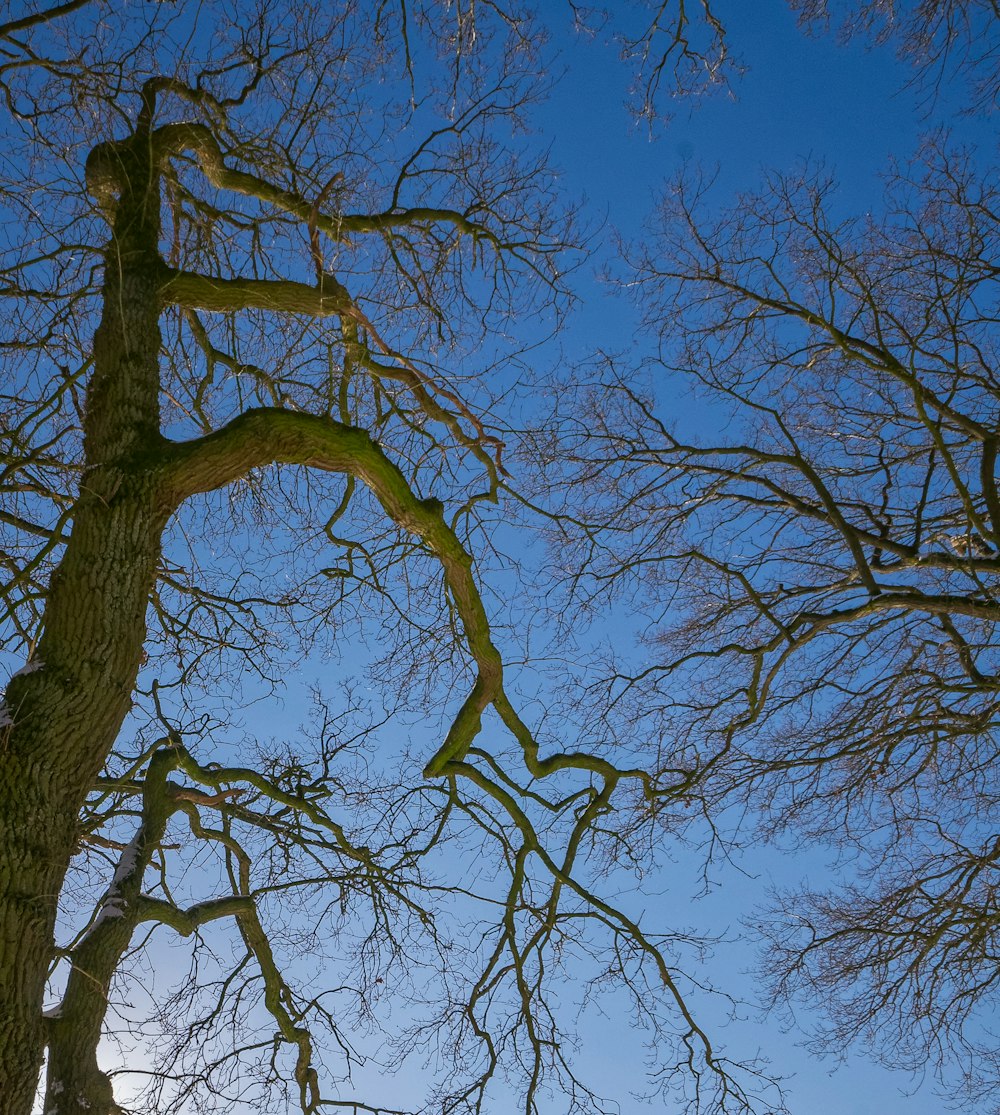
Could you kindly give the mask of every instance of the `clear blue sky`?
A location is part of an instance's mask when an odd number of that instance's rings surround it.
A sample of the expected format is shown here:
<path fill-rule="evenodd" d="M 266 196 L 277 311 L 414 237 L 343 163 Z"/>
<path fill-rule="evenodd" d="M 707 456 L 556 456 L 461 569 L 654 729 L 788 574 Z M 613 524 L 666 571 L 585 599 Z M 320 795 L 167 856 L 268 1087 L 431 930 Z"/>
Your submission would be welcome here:
<path fill-rule="evenodd" d="M 841 183 L 839 201 L 845 215 L 880 210 L 882 191 L 879 176 L 893 156 L 905 161 L 926 132 L 944 126 L 989 156 L 996 141 L 986 121 L 961 115 L 963 89 L 946 86 L 933 104 L 905 84 L 913 72 L 895 57 L 891 46 L 872 48 L 860 39 L 844 46 L 834 34 L 809 37 L 802 33 L 784 0 L 735 1 L 718 6 L 737 54 L 749 70 L 732 88 L 694 104 L 676 99 L 671 122 L 649 131 L 635 123 L 624 104 L 629 77 L 607 45 L 568 36 L 554 40 L 567 70 L 540 117 L 541 138 L 549 140 L 570 192 L 582 193 L 626 239 L 638 236 L 662 183 L 690 160 L 720 170 L 716 197 L 723 206 L 741 189 L 754 187 L 765 170 L 790 171 L 804 159 L 825 162 Z M 779 1075 L 794 1075 L 788 1084 L 790 1107 L 798 1115 L 937 1115 L 947 1108 L 930 1083 L 879 1068 L 855 1051 L 846 1051 L 844 1064 L 810 1058 L 797 1044 L 803 1033 L 784 1033 L 776 1021 L 751 1019 L 722 1031 L 732 1056 L 763 1051 Z M 739 933 L 739 919 L 772 883 L 823 882 L 824 859 L 821 854 L 793 858 L 763 851 L 744 865 L 752 877 L 720 871 L 721 889 L 690 907 L 684 900 L 683 868 L 666 873 L 663 883 L 669 893 L 646 905 L 647 917 L 659 908 L 671 924 L 692 922 L 707 931 Z M 621 351 L 632 345 L 631 312 L 607 292 L 598 278 L 581 279 L 586 300 L 562 345 L 570 356 L 584 357 L 595 346 Z M 745 941 L 720 948 L 710 969 L 713 982 L 752 999 L 755 988 L 741 973 L 753 961 L 753 948 Z M 628 1090 L 629 1034 L 609 1025 L 601 1049 L 608 1094 L 626 1095 Z M 810 1012 L 803 1007 L 799 1021 L 808 1026 Z"/>
<path fill-rule="evenodd" d="M 843 214 L 878 211 L 882 194 L 879 176 L 892 156 L 905 159 L 927 131 L 943 125 L 987 149 L 994 142 L 984 122 L 960 117 L 961 91 L 929 108 L 914 90 L 904 88 L 911 70 L 896 60 L 891 47 L 871 48 L 860 40 L 844 46 L 832 35 L 809 37 L 802 33 L 784 0 L 734 0 L 718 7 L 728 27 L 732 47 L 749 70 L 732 88 L 698 102 L 674 101 L 672 121 L 649 132 L 626 108 L 628 73 L 606 42 L 572 35 L 568 19 L 553 19 L 552 49 L 566 71 L 534 118 L 538 141 L 550 146 L 569 196 L 586 196 L 590 215 L 607 218 L 606 246 L 576 281 L 583 301 L 559 341 L 559 356 L 540 351 L 537 360 L 584 359 L 596 348 L 641 353 L 643 340 L 633 340 L 634 319 L 629 307 L 611 294 L 598 275 L 613 257 L 612 233 L 638 237 L 660 189 L 687 161 L 720 168 L 716 198 L 722 206 L 741 189 L 754 187 L 767 170 L 790 171 L 803 160 L 822 161 L 838 174 Z M 759 1018 L 748 1005 L 740 1010 L 743 1020 L 727 1023 L 724 1008 L 696 997 L 700 1015 L 733 1058 L 766 1055 L 775 1074 L 784 1077 L 793 1115 L 938 1115 L 947 1108 L 931 1083 L 878 1067 L 856 1050 L 845 1050 L 843 1060 L 811 1058 L 800 1046 L 811 1018 L 807 1005 L 798 1012 L 801 1028 L 787 1031 L 776 1018 Z M 756 954 L 739 923 L 770 886 L 823 881 L 826 859 L 821 851 L 793 857 L 769 849 L 747 856 L 741 871 L 720 869 L 715 876 L 720 885 L 708 897 L 693 901 L 700 861 L 682 862 L 643 884 L 644 898 L 622 899 L 642 913 L 647 928 L 693 926 L 706 933 L 728 935 L 702 973 L 716 986 L 752 1003 L 758 991 L 746 974 Z M 611 1016 L 586 1023 L 580 1061 L 585 1079 L 601 1094 L 620 1100 L 623 1115 L 651 1110 L 628 1100 L 642 1066 L 642 1051 L 629 1027 Z M 411 1079 L 377 1082 L 386 1102 L 407 1101 Z"/>
<path fill-rule="evenodd" d="M 755 186 L 763 171 L 790 171 L 804 159 L 821 160 L 838 173 L 844 214 L 879 210 L 881 196 L 879 176 L 892 156 L 906 159 L 924 132 L 944 124 L 987 148 L 992 141 L 984 123 L 959 117 L 960 92 L 952 103 L 943 99 L 928 113 L 916 93 L 904 87 L 911 71 L 895 59 L 891 47 L 871 48 L 861 41 L 841 46 L 834 35 L 806 37 L 783 0 L 733 0 L 718 7 L 728 27 L 732 47 L 749 70 L 732 88 L 696 103 L 675 101 L 672 121 L 649 132 L 626 109 L 628 73 L 606 42 L 574 36 L 559 0 L 547 0 L 558 12 L 551 48 L 566 71 L 534 118 L 537 139 L 550 147 L 569 196 L 586 196 L 590 215 L 607 218 L 606 245 L 576 281 L 583 299 L 558 347 L 568 359 L 584 359 L 597 347 L 620 351 L 632 346 L 634 318 L 628 307 L 609 293 L 598 272 L 612 257 L 612 233 L 637 237 L 664 182 L 690 160 L 720 169 L 717 198 L 724 205 L 738 190 Z M 787 1032 L 775 1018 L 760 1019 L 749 1006 L 740 1010 L 743 1020 L 726 1024 L 721 1006 L 704 1000 L 699 1014 L 734 1059 L 764 1054 L 777 1075 L 784 1077 L 793 1115 L 939 1115 L 946 1108 L 931 1084 L 877 1067 L 856 1051 L 846 1051 L 842 1063 L 810 1057 L 799 1047 L 811 1017 L 805 1006 L 798 1015 L 803 1028 Z M 694 926 L 706 933 L 728 935 L 732 943 L 721 945 L 703 973 L 717 986 L 752 1003 L 757 991 L 745 972 L 755 959 L 753 944 L 741 933 L 740 922 L 771 884 L 822 883 L 825 861 L 821 852 L 794 857 L 764 849 L 741 864 L 744 871 L 718 870 L 718 889 L 694 903 L 700 860 L 679 864 L 643 884 L 644 899 L 628 899 L 644 916 L 644 926 Z M 623 1115 L 650 1109 L 628 1100 L 642 1064 L 642 1051 L 628 1026 L 611 1017 L 586 1023 L 580 1059 L 584 1078 L 601 1094 L 620 1100 Z M 410 1102 L 416 1078 L 405 1073 L 388 1080 L 373 1065 L 370 1079 L 383 1103 Z M 293 685 L 272 729 L 279 734 L 294 714 L 298 693 Z M 257 731 L 264 727 L 260 707 L 254 711 Z M 536 354 L 538 361 L 560 358 L 543 350 Z"/>
<path fill-rule="evenodd" d="M 878 210 L 881 194 L 878 175 L 892 155 L 906 158 L 923 132 L 945 123 L 986 149 L 994 142 L 984 123 L 957 116 L 958 102 L 941 101 L 925 116 L 916 92 L 903 88 L 910 71 L 894 59 L 891 48 L 868 49 L 861 41 L 842 47 L 832 35 L 808 38 L 797 28 L 785 0 L 729 0 L 718 5 L 735 52 L 749 69 L 729 94 L 722 92 L 697 104 L 675 101 L 673 120 L 650 135 L 625 109 L 628 73 L 607 43 L 572 35 L 566 0 L 539 0 L 544 11 L 557 11 L 552 49 L 567 72 L 534 117 L 538 141 L 551 146 L 554 161 L 564 169 L 563 184 L 571 196 L 586 196 L 592 213 L 607 219 L 606 245 L 577 280 L 582 300 L 559 344 L 569 359 L 583 359 L 597 347 L 621 351 L 633 344 L 633 312 L 610 294 L 597 275 L 612 258 L 612 231 L 636 238 L 663 182 L 690 160 L 719 168 L 719 203 L 758 181 L 762 170 L 789 170 L 804 158 L 824 161 L 839 174 L 844 212 Z M 788 1077 L 788 1098 L 794 1115 L 938 1115 L 945 1107 L 930 1086 L 876 1067 L 851 1051 L 843 1065 L 809 1059 L 796 1044 L 804 1031 L 785 1033 L 775 1020 L 761 1020 L 745 1009 L 743 1018 L 716 1032 L 734 1059 L 764 1053 L 776 1074 Z M 824 870 L 822 855 L 787 856 L 763 850 L 747 859 L 744 871 L 719 870 L 720 888 L 694 904 L 698 863 L 683 863 L 644 883 L 645 898 L 622 898 L 642 911 L 647 928 L 693 924 L 706 932 L 739 936 L 740 916 L 749 912 L 768 885 L 799 882 L 807 873 L 815 883 Z M 612 1018 L 587 1022 L 580 1062 L 587 1080 L 602 1094 L 620 1099 L 622 1115 L 645 1110 L 627 1100 L 642 1053 L 627 1027 Z M 280 735 L 305 718 L 298 703 L 322 669 L 329 684 L 331 669 L 307 662 L 299 679 L 291 679 L 283 708 L 254 707 L 246 716 L 261 735 Z M 720 946 L 706 969 L 714 984 L 752 1001 L 756 991 L 744 974 L 755 954 L 746 939 Z M 383 1102 L 412 1100 L 412 1079 L 381 1080 L 373 1071 Z M 717 1007 L 701 1004 L 707 1015 L 723 1021 Z M 557 353 L 542 349 L 536 359 L 556 361 Z"/>

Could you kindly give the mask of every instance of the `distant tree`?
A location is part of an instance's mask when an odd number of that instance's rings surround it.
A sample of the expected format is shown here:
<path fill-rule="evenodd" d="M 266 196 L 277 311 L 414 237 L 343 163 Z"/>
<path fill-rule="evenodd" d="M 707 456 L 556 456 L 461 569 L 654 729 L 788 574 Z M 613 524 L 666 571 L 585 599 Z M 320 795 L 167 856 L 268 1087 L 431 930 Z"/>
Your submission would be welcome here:
<path fill-rule="evenodd" d="M 118 4 L 78 0 L 33 9 L 0 24 L 0 92 L 3 100 L 2 473 L 3 648 L 14 668 L 0 708 L 0 1114 L 28 1115 L 47 1053 L 46 1115 L 225 1109 L 377 1110 L 378 1098 L 356 1093 L 350 1078 L 371 1041 L 389 1068 L 419 1050 L 440 1067 L 437 1111 L 479 1110 L 495 1075 L 511 1079 L 525 1111 L 550 1110 L 557 1087 L 571 1110 L 603 1109 L 574 1073 L 551 985 L 582 964 L 595 986 L 623 987 L 653 1044 L 653 1089 L 681 1089 L 687 1110 L 746 1110 L 751 1102 L 686 1006 L 676 962 L 688 938 L 652 933 L 600 891 L 600 870 L 631 855 L 615 818 L 648 816 L 659 790 L 647 772 L 559 730 L 545 752 L 513 703 L 498 647 L 521 642 L 490 623 L 478 573 L 506 471 L 500 406 L 518 368 L 500 335 L 559 311 L 576 238 L 545 163 L 518 135 L 538 72 L 531 27 L 511 9 L 439 5 Z M 306 651 L 377 663 L 383 696 L 318 694 L 313 725 L 274 744 L 247 731 L 247 704 L 264 699 Z M 190 969 L 165 997 L 156 952 L 176 936 L 190 941 Z M 98 1056 L 102 1038 L 123 1043 L 118 1068 Z M 393 1011 L 394 1045 L 381 1033 Z"/>
<path fill-rule="evenodd" d="M 999 749 L 1000 659 L 996 634 L 1000 608 L 1000 355 L 997 330 L 1000 182 L 939 138 L 888 183 L 885 215 L 840 218 L 835 181 L 821 170 L 772 179 L 713 218 L 710 183 L 694 178 L 667 194 L 648 240 L 632 253 L 630 281 L 660 348 L 648 390 L 629 372 L 608 364 L 577 443 L 577 492 L 589 492 L 575 567 L 559 543 L 577 600 L 638 599 L 647 645 L 642 660 L 610 669 L 602 705 L 611 731 L 644 734 L 661 741 L 657 786 L 685 786 L 687 821 L 676 796 L 661 819 L 673 832 L 708 822 L 714 840 L 814 842 L 837 853 L 829 884 L 782 892 L 760 919 L 774 995 L 785 1003 L 803 996 L 828 1014 L 817 1046 L 837 1052 L 860 1040 L 892 1068 L 962 1070 L 972 1095 L 995 1104 L 1000 1091 L 1000 1059 L 988 1021 L 997 1002 L 1000 935 Z"/>

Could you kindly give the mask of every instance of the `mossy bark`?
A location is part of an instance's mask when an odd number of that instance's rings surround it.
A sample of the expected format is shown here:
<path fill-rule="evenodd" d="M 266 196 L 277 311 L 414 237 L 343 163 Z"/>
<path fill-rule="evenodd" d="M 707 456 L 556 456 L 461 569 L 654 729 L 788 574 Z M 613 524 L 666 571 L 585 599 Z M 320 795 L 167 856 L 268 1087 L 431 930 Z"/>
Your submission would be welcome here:
<path fill-rule="evenodd" d="M 44 987 L 53 957 L 58 896 L 77 843 L 79 813 L 128 713 L 142 658 L 147 608 L 160 560 L 162 531 L 174 509 L 195 493 L 225 486 L 250 469 L 277 462 L 349 473 L 369 485 L 390 519 L 416 536 L 438 557 L 478 669 L 475 683 L 426 773 L 435 778 L 459 768 L 489 703 L 495 705 L 523 743 L 529 769 L 540 775 L 560 764 L 598 770 L 601 760 L 566 755 L 539 761 L 535 744 L 503 696 L 501 663 L 472 573 L 472 559 L 446 522 L 440 502 L 419 499 L 400 470 L 366 432 L 322 416 L 265 408 L 241 414 L 221 430 L 185 443 L 172 444 L 160 433 L 159 316 L 166 300 L 200 309 L 237 309 L 245 305 L 320 316 L 345 310 L 345 291 L 320 281 L 315 289 L 280 280 L 222 284 L 212 278 L 167 270 L 159 254 L 159 159 L 165 157 L 169 127 L 152 132 L 150 104 L 133 138 L 97 147 L 88 164 L 88 184 L 111 221 L 113 234 L 106 252 L 101 326 L 96 331 L 84 426 L 85 466 L 66 550 L 49 586 L 44 626 L 32 666 L 8 684 L 0 727 L 0 1115 L 30 1115 L 46 1044 L 51 1052 L 44 1115 L 116 1115 L 112 1087 L 95 1060 L 112 977 L 142 912 L 161 919 L 141 893 L 144 848 L 157 840 L 168 814 L 146 809 L 127 886 L 123 869 L 105 898 L 106 917 L 73 953 L 74 967 L 57 1017 L 42 1017 Z M 236 905 L 207 903 L 195 913 L 165 912 L 170 925 L 184 933 L 200 919 L 235 915 L 243 931 L 261 935 L 255 950 L 267 976 L 269 948 L 250 905 L 242 897 Z M 295 1077 L 306 1092 L 315 1086 L 307 1033 L 275 1009 L 281 1033 L 301 1050 Z M 152 762 L 146 781 L 155 782 Z"/>
<path fill-rule="evenodd" d="M 57 899 L 76 844 L 79 811 L 128 713 L 142 654 L 147 603 L 159 560 L 162 531 L 170 512 L 158 481 L 157 455 L 162 443 L 159 427 L 159 333 L 158 182 L 147 144 L 140 136 L 116 146 L 118 165 L 112 239 L 106 251 L 102 319 L 94 340 L 94 368 L 88 388 L 85 424 L 85 467 L 66 549 L 52 580 L 33 669 L 14 677 L 7 687 L 0 744 L 0 1115 L 30 1115 L 46 1040 L 42 1008 L 45 983 L 53 956 Z M 63 1089 L 49 1089 L 46 1115 L 112 1111 L 107 1081 L 94 1077 Z"/>

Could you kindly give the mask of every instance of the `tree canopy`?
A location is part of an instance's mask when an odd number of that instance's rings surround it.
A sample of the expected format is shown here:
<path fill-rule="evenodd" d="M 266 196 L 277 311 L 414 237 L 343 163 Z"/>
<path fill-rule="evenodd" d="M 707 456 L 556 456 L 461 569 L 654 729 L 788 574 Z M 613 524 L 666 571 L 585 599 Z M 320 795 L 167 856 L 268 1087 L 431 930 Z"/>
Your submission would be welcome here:
<path fill-rule="evenodd" d="M 607 17 L 572 6 L 537 16 L 513 4 L 108 3 L 71 0 L 5 16 L 0 35 L 4 127 L 0 435 L 1 647 L 11 665 L 0 724 L 0 1115 L 104 1113 L 269 1110 L 398 1112 L 365 1065 L 374 1056 L 384 1077 L 423 1060 L 428 1086 L 405 1111 L 480 1112 L 515 1101 L 526 1112 L 615 1110 L 575 1053 L 578 1023 L 600 1010 L 646 1045 L 648 1074 L 633 1092 L 687 1113 L 783 1111 L 779 1066 L 725 1053 L 705 1002 L 708 940 L 642 897 L 667 855 L 712 865 L 747 842 L 821 843 L 844 863 L 829 886 L 786 887 L 751 918 L 774 1002 L 822 999 L 829 1025 L 811 1040 L 834 1052 L 859 1041 L 892 1066 L 962 1074 L 974 1103 L 996 1110 L 1000 1065 L 985 1019 L 995 999 L 997 914 L 995 574 L 1000 567 L 996 353 L 995 175 L 939 130 L 887 180 L 882 212 L 843 216 L 832 175 L 818 166 L 777 175 L 726 210 L 708 173 L 690 168 L 665 190 L 644 237 L 618 254 L 530 129 L 555 67 L 547 35 L 596 34 L 623 60 L 637 113 L 659 128 L 671 95 L 739 84 L 740 54 L 722 4 L 646 4 Z M 996 100 L 993 5 L 793 4 L 803 24 L 896 41 L 926 106 L 957 80 L 976 113 Z M 605 262 L 644 321 L 637 345 L 549 373 L 554 337 L 570 322 L 588 252 Z M 271 714 L 304 661 L 329 677 L 280 734 Z"/>

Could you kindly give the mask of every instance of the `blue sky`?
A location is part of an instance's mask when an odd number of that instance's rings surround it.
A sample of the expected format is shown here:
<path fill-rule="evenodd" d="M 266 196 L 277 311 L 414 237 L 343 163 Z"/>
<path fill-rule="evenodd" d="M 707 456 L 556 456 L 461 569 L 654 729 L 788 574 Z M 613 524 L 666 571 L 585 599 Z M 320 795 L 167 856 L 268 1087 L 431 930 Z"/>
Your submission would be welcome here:
<path fill-rule="evenodd" d="M 613 266 L 613 234 L 637 238 L 665 180 L 691 162 L 720 167 L 716 195 L 721 206 L 769 170 L 788 171 L 804 159 L 821 160 L 836 171 L 842 186 L 839 200 L 845 213 L 878 210 L 882 193 L 878 176 L 891 156 L 906 158 L 925 131 L 945 124 L 988 151 L 993 139 L 984 122 L 958 116 L 959 102 L 940 101 L 927 111 L 914 91 L 904 88 L 909 72 L 886 47 L 869 50 L 862 41 L 840 46 L 833 35 L 806 38 L 783 0 L 734 0 L 718 5 L 736 54 L 748 69 L 729 92 L 722 91 L 698 103 L 674 101 L 671 122 L 658 124 L 651 135 L 625 108 L 629 75 L 608 43 L 572 35 L 563 0 L 541 0 L 544 11 L 559 9 L 551 49 L 566 73 L 533 118 L 537 141 L 551 147 L 554 162 L 564 169 L 562 183 L 571 197 L 586 197 L 591 218 L 606 225 L 593 260 L 574 277 L 582 299 L 556 349 L 543 348 L 533 355 L 539 362 L 586 358 L 597 347 L 621 351 L 633 347 L 634 314 L 600 278 L 604 265 Z M 756 991 L 743 972 L 755 959 L 752 944 L 741 935 L 740 922 L 769 885 L 821 879 L 825 870 L 823 854 L 785 855 L 765 850 L 748 855 L 740 870 L 719 869 L 718 888 L 694 903 L 699 862 L 674 864 L 643 883 L 643 894 L 622 894 L 622 902 L 643 913 L 647 926 L 694 924 L 706 932 L 729 937 L 704 968 L 714 984 L 752 1002 Z M 798 1115 L 939 1115 L 943 1103 L 929 1085 L 878 1068 L 850 1051 L 844 1064 L 810 1059 L 797 1047 L 811 1016 L 805 1007 L 798 1017 L 804 1029 L 785 1032 L 776 1019 L 760 1019 L 747 1007 L 740 1020 L 716 1032 L 734 1058 L 764 1053 L 776 1074 L 787 1077 L 790 1108 Z M 581 1062 L 597 1091 L 620 1100 L 623 1115 L 642 1110 L 627 1099 L 642 1055 L 629 1028 L 611 1016 L 586 1020 Z M 283 703 L 247 709 L 245 719 L 256 732 L 280 735 L 302 720 L 307 686 L 317 680 L 329 683 L 337 669 L 307 661 L 299 677 L 291 677 Z M 412 1080 L 378 1081 L 385 1102 L 409 1098 Z M 695 995 L 701 1016 L 722 1025 L 724 1011 Z M 414 737 L 423 744 L 433 730 L 424 725 Z M 344 667 L 364 669 L 358 655 Z M 616 636 L 631 639 L 631 628 L 621 627 Z M 490 589 L 503 593 L 502 577 Z"/>
<path fill-rule="evenodd" d="M 928 111 L 914 91 L 904 88 L 911 71 L 896 60 L 890 47 L 870 48 L 861 40 L 842 46 L 834 35 L 804 36 L 783 0 L 743 1 L 720 6 L 735 51 L 748 70 L 732 87 L 697 102 L 673 101 L 671 120 L 648 131 L 627 110 L 628 74 L 607 42 L 573 35 L 561 5 L 550 50 L 566 71 L 532 119 L 537 141 L 549 146 L 569 197 L 586 197 L 589 218 L 606 222 L 596 256 L 575 278 L 581 300 L 555 350 L 543 347 L 533 355 L 539 362 L 584 359 L 596 348 L 641 352 L 643 339 L 634 340 L 635 314 L 601 279 L 602 268 L 614 265 L 613 235 L 637 238 L 664 182 L 689 163 L 719 168 L 715 198 L 725 206 L 739 190 L 753 188 L 765 171 L 791 171 L 804 160 L 821 161 L 837 173 L 844 215 L 878 210 L 882 193 L 879 176 L 892 156 L 905 160 L 926 131 L 944 125 L 987 148 L 992 140 L 984 123 L 958 116 L 959 104 L 941 100 Z M 727 1024 L 724 1005 L 692 994 L 700 1016 L 734 1059 L 764 1054 L 776 1074 L 785 1078 L 790 1109 L 799 1115 L 938 1115 L 944 1108 L 931 1083 L 877 1067 L 856 1051 L 845 1051 L 843 1061 L 811 1058 L 799 1047 L 812 1018 L 806 1005 L 797 1012 L 798 1026 L 788 1031 L 776 1017 L 760 1018 L 751 1008 L 758 991 L 746 974 L 756 952 L 739 925 L 769 886 L 823 880 L 826 870 L 822 850 L 793 857 L 771 850 L 749 853 L 738 869 L 719 869 L 713 893 L 694 902 L 700 860 L 676 864 L 644 882 L 642 892 L 621 899 L 643 914 L 647 927 L 690 925 L 727 938 L 701 972 L 695 964 L 688 969 L 749 1004 L 738 1009 L 741 1020 Z M 643 1061 L 636 1035 L 612 1014 L 585 1020 L 580 1061 L 586 1078 L 601 1094 L 620 1100 L 623 1115 L 646 1110 L 628 1099 Z M 257 705 L 252 718 L 256 731 L 284 732 L 306 692 L 292 681 L 281 711 Z M 407 1102 L 415 1079 L 406 1072 L 389 1080 L 375 1068 L 370 1079 L 383 1103 Z M 330 667 L 306 663 L 301 682 L 330 681 Z M 631 638 L 630 628 L 606 628 L 616 638 Z M 493 590 L 503 593 L 503 576 L 493 582 Z"/>
<path fill-rule="evenodd" d="M 664 182 L 689 162 L 720 169 L 715 197 L 723 207 L 741 190 L 754 187 L 766 171 L 790 172 L 804 160 L 825 163 L 841 183 L 837 199 L 844 215 L 878 212 L 883 194 L 880 177 L 893 157 L 906 161 L 926 132 L 945 127 L 988 159 L 995 141 L 987 120 L 962 115 L 964 90 L 945 84 L 934 102 L 906 85 L 913 72 L 896 58 L 891 46 L 872 47 L 860 39 L 843 45 L 835 34 L 806 36 L 783 0 L 719 5 L 734 50 L 748 70 L 733 86 L 695 103 L 676 99 L 669 105 L 673 119 L 648 131 L 625 108 L 628 77 L 605 42 L 568 37 L 553 40 L 567 71 L 539 116 L 541 138 L 549 142 L 570 193 L 585 193 L 591 206 L 607 216 L 608 232 L 637 238 Z M 938 1115 L 945 1107 L 931 1082 L 882 1069 L 855 1051 L 845 1051 L 844 1063 L 811 1058 L 798 1046 L 805 1030 L 786 1032 L 775 1019 L 751 1020 L 729 1026 L 721 1035 L 735 1057 L 761 1049 L 779 1075 L 789 1075 L 790 1109 L 798 1115 Z M 764 850 L 743 863 L 748 875 L 723 870 L 720 889 L 696 904 L 684 904 L 683 866 L 664 875 L 663 916 L 693 921 L 707 931 L 740 934 L 739 917 L 753 906 L 767 885 L 824 880 L 825 860 L 821 852 L 793 858 Z M 621 352 L 633 347 L 633 314 L 601 282 L 597 265 L 580 280 L 585 299 L 562 344 L 569 357 L 585 357 L 596 346 Z M 755 990 L 743 973 L 755 954 L 745 939 L 720 948 L 710 968 L 714 983 L 752 1000 Z M 609 1026 L 602 1049 L 607 1093 L 626 1094 L 629 1034 Z M 803 1006 L 797 1020 L 807 1029 L 811 1012 Z"/>
<path fill-rule="evenodd" d="M 880 178 L 893 158 L 906 161 L 926 133 L 945 127 L 960 141 L 975 145 L 988 159 L 995 141 L 987 121 L 966 115 L 962 83 L 944 83 L 933 103 L 908 84 L 915 74 L 909 64 L 898 60 L 891 44 L 873 46 L 860 37 L 844 44 L 837 34 L 805 34 L 785 0 L 717 5 L 729 32 L 732 50 L 747 70 L 730 85 L 699 99 L 663 99 L 671 117 L 650 129 L 635 120 L 627 105 L 629 73 L 606 40 L 568 34 L 552 41 L 565 71 L 537 116 L 541 138 L 551 143 L 554 162 L 565 170 L 564 183 L 571 195 L 586 195 L 589 214 L 606 216 L 608 227 L 629 240 L 639 236 L 664 183 L 692 164 L 718 171 L 716 199 L 720 206 L 728 205 L 739 191 L 756 187 L 766 172 L 792 172 L 806 160 L 834 170 L 840 186 L 838 196 L 844 216 L 879 210 L 883 194 Z M 584 281 L 588 300 L 567 340 L 570 350 L 584 355 L 595 344 L 608 349 L 624 348 L 625 338 L 614 333 L 631 320 L 620 300 L 603 303 L 604 314 L 594 315 L 592 299 L 608 294 L 601 283 Z"/>
<path fill-rule="evenodd" d="M 590 218 L 605 221 L 603 247 L 575 278 L 581 301 L 555 351 L 539 350 L 537 360 L 586 359 L 596 348 L 641 353 L 643 339 L 634 339 L 635 315 L 601 278 L 602 268 L 614 265 L 613 236 L 638 237 L 665 181 L 691 162 L 719 168 L 715 199 L 724 207 L 740 190 L 753 188 L 767 171 L 792 171 L 805 160 L 823 162 L 840 180 L 838 200 L 844 215 L 878 211 L 882 195 L 880 176 L 892 157 L 905 160 L 925 133 L 943 125 L 988 152 L 993 137 L 983 121 L 960 116 L 961 93 L 928 106 L 906 83 L 912 72 L 886 46 L 873 48 L 860 40 L 844 45 L 834 35 L 806 36 L 783 0 L 722 5 L 733 48 L 748 70 L 733 86 L 698 102 L 673 101 L 671 120 L 648 131 L 627 109 L 628 74 L 607 42 L 573 36 L 565 19 L 550 45 L 565 73 L 533 118 L 537 140 L 549 146 L 569 196 L 586 197 Z M 940 1115 L 944 1105 L 932 1082 L 880 1068 L 855 1050 L 845 1050 L 843 1059 L 810 1057 L 800 1046 L 814 1015 L 802 1004 L 790 1030 L 776 1017 L 761 1017 L 752 1010 L 758 991 L 747 974 L 756 950 L 739 924 L 769 888 L 807 880 L 822 885 L 828 871 L 822 849 L 793 856 L 769 849 L 748 853 L 738 869 L 718 869 L 712 893 L 695 901 L 700 860 L 673 864 L 622 901 L 643 914 L 646 925 L 689 926 L 728 938 L 702 970 L 689 965 L 690 971 L 746 1002 L 728 1025 L 725 1006 L 692 993 L 701 1017 L 733 1058 L 764 1054 L 776 1074 L 785 1078 L 790 1110 L 798 1115 Z M 581 1059 L 585 1077 L 600 1093 L 620 1100 L 623 1115 L 646 1110 L 627 1098 L 643 1062 L 637 1036 L 612 1014 L 584 1022 Z M 410 1082 L 379 1080 L 379 1089 L 388 1102 L 405 1100 Z M 601 628 L 614 638 L 632 638 L 631 629 Z"/>

